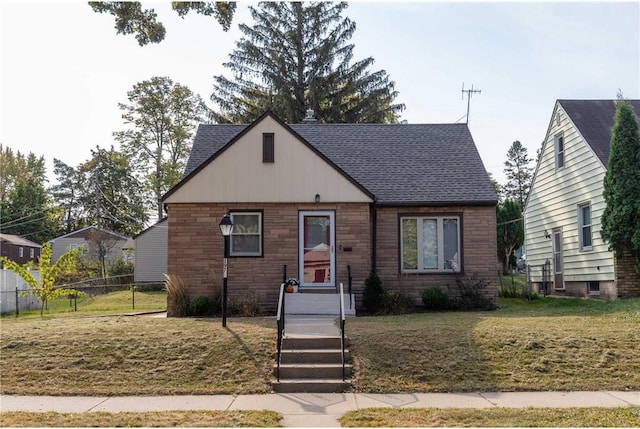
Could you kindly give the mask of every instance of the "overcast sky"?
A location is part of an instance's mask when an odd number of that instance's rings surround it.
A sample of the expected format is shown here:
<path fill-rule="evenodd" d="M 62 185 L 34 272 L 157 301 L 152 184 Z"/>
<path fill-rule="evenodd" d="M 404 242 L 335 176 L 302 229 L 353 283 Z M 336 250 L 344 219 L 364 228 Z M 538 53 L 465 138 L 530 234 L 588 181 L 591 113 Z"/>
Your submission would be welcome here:
<path fill-rule="evenodd" d="M 358 25 L 353 39 L 356 59 L 375 57 L 373 70 L 386 69 L 400 94 L 397 100 L 407 106 L 401 118 L 411 123 L 449 123 L 465 120 L 467 100 L 462 98 L 462 84 L 482 91 L 472 97 L 469 126 L 485 166 L 499 182 L 504 182 L 503 164 L 512 141 L 521 140 L 533 158 L 545 135 L 556 99 L 613 99 L 620 88 L 626 98 L 640 99 L 640 2 L 615 2 L 468 3 L 450 2 L 352 2 L 346 13 Z M 86 2 L 9 2 L 0 0 L 1 52 L 0 143 L 13 149 L 46 157 L 49 176 L 53 177 L 53 157 L 75 167 L 89 158 L 91 148 L 116 146 L 111 133 L 125 128 L 117 104 L 126 101 L 126 93 L 137 83 L 155 76 L 167 76 L 209 100 L 214 75 L 229 74 L 223 66 L 240 35 L 238 23 L 252 24 L 246 3 L 239 3 L 231 31 L 225 33 L 214 19 L 191 14 L 183 20 L 170 10 L 170 1 L 142 3 L 155 9 L 168 32 L 161 44 L 140 47 L 133 36 L 116 35 L 112 16 L 94 13 Z"/>

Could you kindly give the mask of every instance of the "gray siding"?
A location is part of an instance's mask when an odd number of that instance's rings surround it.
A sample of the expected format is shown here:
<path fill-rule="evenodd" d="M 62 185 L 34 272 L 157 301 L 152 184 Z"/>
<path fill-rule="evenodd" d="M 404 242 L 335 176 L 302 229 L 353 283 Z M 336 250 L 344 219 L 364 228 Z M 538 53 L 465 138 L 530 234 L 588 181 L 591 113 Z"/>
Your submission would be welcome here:
<path fill-rule="evenodd" d="M 167 270 L 168 223 L 164 220 L 151 227 L 136 237 L 135 238 L 135 261 L 134 282 L 164 282 L 164 274 Z"/>

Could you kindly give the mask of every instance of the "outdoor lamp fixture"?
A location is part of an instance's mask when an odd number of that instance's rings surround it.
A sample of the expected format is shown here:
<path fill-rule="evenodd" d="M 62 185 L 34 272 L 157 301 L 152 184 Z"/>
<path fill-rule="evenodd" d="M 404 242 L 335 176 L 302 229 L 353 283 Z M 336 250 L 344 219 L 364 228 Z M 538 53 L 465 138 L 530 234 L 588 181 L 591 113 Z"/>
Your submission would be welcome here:
<path fill-rule="evenodd" d="M 228 274 L 227 265 L 228 267 L 227 261 L 229 254 L 229 241 L 231 233 L 233 227 L 233 223 L 229 214 L 228 213 L 224 215 L 219 224 L 220 229 L 224 239 L 224 247 L 223 270 L 223 290 L 222 313 L 222 327 L 226 327 L 227 303 L 227 282 Z"/>
<path fill-rule="evenodd" d="M 551 236 L 545 228 L 544 233 L 544 237 L 547 239 L 549 239 Z"/>
<path fill-rule="evenodd" d="M 320 202 L 320 194 L 316 194 L 315 197 L 315 202 L 316 204 Z"/>

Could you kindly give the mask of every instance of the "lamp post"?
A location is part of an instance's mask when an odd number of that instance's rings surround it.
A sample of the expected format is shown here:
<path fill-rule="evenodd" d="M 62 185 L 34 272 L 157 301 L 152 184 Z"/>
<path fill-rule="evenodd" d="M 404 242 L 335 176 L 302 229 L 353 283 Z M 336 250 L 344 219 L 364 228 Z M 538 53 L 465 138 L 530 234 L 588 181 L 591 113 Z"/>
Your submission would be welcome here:
<path fill-rule="evenodd" d="M 233 225 L 230 215 L 228 213 L 224 215 L 219 224 L 220 229 L 224 239 L 224 247 L 223 270 L 223 289 L 222 312 L 222 327 L 226 327 L 227 305 L 227 290 L 228 266 L 227 261 L 229 254 L 229 241 Z"/>

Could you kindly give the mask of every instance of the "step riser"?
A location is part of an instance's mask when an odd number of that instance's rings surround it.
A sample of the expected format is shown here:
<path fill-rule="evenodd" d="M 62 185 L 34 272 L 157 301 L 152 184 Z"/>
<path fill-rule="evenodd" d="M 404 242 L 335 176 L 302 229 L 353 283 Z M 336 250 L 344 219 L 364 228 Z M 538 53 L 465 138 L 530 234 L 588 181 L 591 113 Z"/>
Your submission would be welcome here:
<path fill-rule="evenodd" d="M 342 364 L 342 356 L 340 350 L 334 351 L 301 351 L 283 350 L 281 354 L 281 364 L 293 364 L 297 363 L 302 364 L 311 364 L 315 363 L 322 364 Z M 349 351 L 345 351 L 345 360 L 349 360 L 350 356 Z"/>
<path fill-rule="evenodd" d="M 349 382 L 335 381 L 333 382 L 326 382 L 318 383 L 310 382 L 302 383 L 298 382 L 294 383 L 282 382 L 273 384 L 273 388 L 276 393 L 339 393 L 348 392 L 351 387 Z"/>
<path fill-rule="evenodd" d="M 312 338 L 290 338 L 285 337 L 283 340 L 282 350 L 297 350 L 320 349 L 341 349 L 342 347 L 340 338 L 328 338 L 324 337 Z M 345 346 L 348 345 L 347 339 L 345 339 Z"/>
<path fill-rule="evenodd" d="M 338 365 L 330 367 L 311 367 L 289 366 L 280 366 L 280 379 L 342 379 L 342 366 Z M 349 377 L 352 370 L 350 366 L 345 366 L 344 371 L 345 377 Z M 274 368 L 274 376 L 277 376 L 277 364 Z"/>

